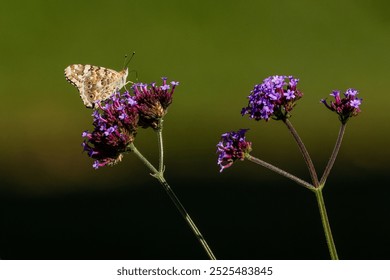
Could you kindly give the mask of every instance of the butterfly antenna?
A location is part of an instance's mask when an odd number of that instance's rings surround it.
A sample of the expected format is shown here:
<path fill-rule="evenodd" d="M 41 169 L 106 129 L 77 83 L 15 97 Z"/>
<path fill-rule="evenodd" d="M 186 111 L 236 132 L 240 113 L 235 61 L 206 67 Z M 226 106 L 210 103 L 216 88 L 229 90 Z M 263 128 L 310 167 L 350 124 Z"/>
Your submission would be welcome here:
<path fill-rule="evenodd" d="M 127 62 L 126 61 L 128 56 L 126 53 L 125 57 L 123 69 L 125 69 L 128 65 L 134 56 L 135 54 L 135 52 L 133 52 L 131 56 Z"/>

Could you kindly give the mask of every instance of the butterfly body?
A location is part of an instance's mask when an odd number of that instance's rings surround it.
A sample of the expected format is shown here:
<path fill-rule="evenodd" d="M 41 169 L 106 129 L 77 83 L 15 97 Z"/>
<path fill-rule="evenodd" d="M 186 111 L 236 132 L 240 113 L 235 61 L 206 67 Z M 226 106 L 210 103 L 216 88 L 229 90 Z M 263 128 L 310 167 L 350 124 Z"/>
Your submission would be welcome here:
<path fill-rule="evenodd" d="M 96 101 L 102 101 L 108 98 L 118 90 L 125 86 L 128 73 L 128 69 L 125 69 L 119 72 L 107 68 L 85 64 L 87 65 L 77 64 L 72 64 L 65 69 L 65 74 L 66 80 L 72 84 L 78 89 L 81 98 L 85 106 L 89 108 L 93 108 Z"/>

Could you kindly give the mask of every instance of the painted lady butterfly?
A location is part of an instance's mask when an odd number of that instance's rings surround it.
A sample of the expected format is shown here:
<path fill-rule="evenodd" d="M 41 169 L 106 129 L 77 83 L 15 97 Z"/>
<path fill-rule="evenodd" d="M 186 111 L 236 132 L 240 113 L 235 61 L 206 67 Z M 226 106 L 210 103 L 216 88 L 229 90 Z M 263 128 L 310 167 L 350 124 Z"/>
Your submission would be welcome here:
<path fill-rule="evenodd" d="M 126 79 L 128 74 L 128 70 L 127 68 L 119 72 L 106 68 L 92 65 L 72 64 L 65 69 L 65 79 L 77 88 L 86 107 L 91 108 L 95 107 L 95 102 L 104 100 L 110 97 L 116 91 L 127 85 Z"/>

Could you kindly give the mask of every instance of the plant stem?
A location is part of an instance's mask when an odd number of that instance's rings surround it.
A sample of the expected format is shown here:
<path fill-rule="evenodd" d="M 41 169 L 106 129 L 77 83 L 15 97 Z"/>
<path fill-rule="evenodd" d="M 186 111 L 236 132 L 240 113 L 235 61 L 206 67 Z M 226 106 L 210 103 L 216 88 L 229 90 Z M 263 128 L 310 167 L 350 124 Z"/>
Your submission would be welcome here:
<path fill-rule="evenodd" d="M 326 210 L 324 199 L 322 193 L 322 187 L 315 189 L 316 198 L 317 200 L 320 213 L 321 219 L 323 226 L 330 255 L 332 260 L 338 260 L 337 250 L 336 249 L 335 244 L 333 239 L 329 222 Z"/>
<path fill-rule="evenodd" d="M 161 119 L 160 118 L 158 127 L 156 131 L 157 133 L 158 142 L 159 152 L 159 172 L 162 173 L 163 173 L 165 169 L 164 164 L 164 155 L 163 142 L 162 133 L 163 125 L 162 127 L 163 119 Z"/>
<path fill-rule="evenodd" d="M 345 134 L 346 124 L 341 124 L 341 126 L 339 132 L 338 137 L 335 144 L 332 154 L 328 162 L 320 181 L 320 185 L 324 185 L 334 164 L 335 161 L 342 143 L 344 132 Z"/>
<path fill-rule="evenodd" d="M 217 260 L 207 243 L 203 236 L 180 201 L 165 179 L 162 172 L 158 171 L 138 150 L 132 142 L 127 148 L 136 154 L 135 155 L 152 171 L 151 175 L 157 179 L 163 187 L 174 204 L 191 229 L 211 260 Z"/>
<path fill-rule="evenodd" d="M 304 144 L 293 126 L 289 120 L 285 118 L 284 122 L 292 134 L 300 149 L 309 170 L 311 178 L 313 183 L 320 214 L 323 227 L 330 256 L 332 260 L 338 260 L 337 252 L 331 231 L 330 225 L 327 214 L 324 200 L 322 192 L 323 187 L 327 177 L 333 165 L 340 147 L 345 129 L 345 124 L 340 129 L 339 136 L 336 142 L 336 144 L 331 157 L 325 169 L 323 176 L 319 182 L 317 174 L 314 165 L 308 152 Z"/>
<path fill-rule="evenodd" d="M 307 164 L 313 185 L 317 188 L 319 185 L 318 177 L 313 163 L 309 154 L 303 142 L 299 136 L 297 132 L 290 121 L 287 119 L 283 119 L 283 121 L 286 125 L 293 136 L 298 145 L 301 152 L 306 163 Z"/>
<path fill-rule="evenodd" d="M 294 181 L 300 185 L 310 190 L 315 191 L 315 187 L 314 186 L 299 178 L 275 166 L 248 154 L 247 153 L 246 158 L 249 160 L 253 162 L 271 170 L 277 173 Z"/>

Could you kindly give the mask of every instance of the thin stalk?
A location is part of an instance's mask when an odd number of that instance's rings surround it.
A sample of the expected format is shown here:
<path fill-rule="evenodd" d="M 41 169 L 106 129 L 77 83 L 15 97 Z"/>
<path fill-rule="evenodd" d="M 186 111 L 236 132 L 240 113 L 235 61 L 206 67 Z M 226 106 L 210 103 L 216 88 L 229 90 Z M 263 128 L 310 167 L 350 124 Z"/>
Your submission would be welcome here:
<path fill-rule="evenodd" d="M 326 167 L 320 181 L 320 185 L 324 185 L 334 164 L 335 161 L 342 143 L 344 132 L 345 134 L 346 124 L 342 124 L 339 130 L 338 138 L 337 138 L 331 157 L 330 157 Z"/>
<path fill-rule="evenodd" d="M 322 193 L 322 188 L 316 188 L 315 192 L 320 214 L 323 227 L 326 238 L 327 244 L 332 261 L 333 260 L 338 260 L 337 250 L 336 249 L 331 230 L 330 225 L 327 214 L 324 199 Z"/>
<path fill-rule="evenodd" d="M 191 229 L 211 260 L 216 260 L 215 256 L 201 233 L 186 210 L 165 179 L 162 172 L 160 172 L 140 153 L 132 142 L 127 148 L 136 154 L 135 155 L 152 171 L 151 175 L 157 179 L 163 187 L 174 204 Z"/>
<path fill-rule="evenodd" d="M 164 165 L 164 155 L 163 142 L 162 131 L 163 127 L 162 125 L 163 121 L 164 120 L 160 119 L 158 129 L 156 130 L 157 134 L 158 143 L 159 153 L 159 172 L 162 173 L 163 173 L 165 168 Z"/>
<path fill-rule="evenodd" d="M 253 162 L 271 170 L 281 175 L 290 179 L 300 185 L 310 190 L 314 191 L 315 189 L 315 187 L 314 186 L 299 178 L 275 166 L 248 154 L 247 153 L 246 158 L 249 160 Z"/>
<path fill-rule="evenodd" d="M 297 132 L 290 121 L 288 119 L 284 119 L 283 121 L 286 125 L 293 136 L 299 148 L 308 167 L 311 178 L 313 185 L 317 188 L 319 185 L 318 177 L 313 163 L 309 154 L 303 142 L 299 136 Z"/>

